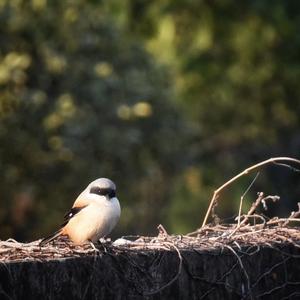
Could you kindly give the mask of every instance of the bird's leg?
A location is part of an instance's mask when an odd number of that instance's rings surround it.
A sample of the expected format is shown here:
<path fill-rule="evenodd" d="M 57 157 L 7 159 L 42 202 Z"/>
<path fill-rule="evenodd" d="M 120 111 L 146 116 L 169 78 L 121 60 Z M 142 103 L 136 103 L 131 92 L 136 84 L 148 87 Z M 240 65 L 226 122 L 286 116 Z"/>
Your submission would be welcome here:
<path fill-rule="evenodd" d="M 100 252 L 99 249 L 96 248 L 94 244 L 90 239 L 89 242 L 91 246 L 95 252 L 95 253 L 99 253 Z"/>
<path fill-rule="evenodd" d="M 107 253 L 108 251 L 106 247 L 103 242 L 104 241 L 105 243 L 105 240 L 101 238 L 101 239 L 98 240 L 99 245 L 100 243 L 101 248 L 103 248 L 104 252 Z"/>

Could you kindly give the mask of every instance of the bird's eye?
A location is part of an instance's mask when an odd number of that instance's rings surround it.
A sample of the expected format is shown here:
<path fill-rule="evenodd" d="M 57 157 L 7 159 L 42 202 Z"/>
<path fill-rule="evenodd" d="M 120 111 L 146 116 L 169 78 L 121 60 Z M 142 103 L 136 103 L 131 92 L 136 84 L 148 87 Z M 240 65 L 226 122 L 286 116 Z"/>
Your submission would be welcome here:
<path fill-rule="evenodd" d="M 100 195 L 104 195 L 102 191 L 99 187 L 93 187 L 90 189 L 90 193 Z"/>
<path fill-rule="evenodd" d="M 90 189 L 90 193 L 104 196 L 109 196 L 109 198 L 111 198 L 115 197 L 115 190 L 110 188 L 105 188 L 93 187 Z"/>

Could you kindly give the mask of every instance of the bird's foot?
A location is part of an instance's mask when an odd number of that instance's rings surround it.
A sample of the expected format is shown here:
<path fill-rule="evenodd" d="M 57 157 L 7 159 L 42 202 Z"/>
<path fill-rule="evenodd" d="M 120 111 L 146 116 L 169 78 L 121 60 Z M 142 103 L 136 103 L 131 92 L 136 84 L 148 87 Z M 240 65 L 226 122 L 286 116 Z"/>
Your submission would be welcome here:
<path fill-rule="evenodd" d="M 98 241 L 100 245 L 100 248 L 104 249 L 103 250 L 103 252 L 107 253 L 108 251 L 107 247 L 106 247 L 104 242 L 103 244 L 103 239 L 101 242 L 101 239 Z"/>
<path fill-rule="evenodd" d="M 90 244 L 92 248 L 95 252 L 95 254 L 100 254 L 100 250 L 99 249 L 95 247 L 94 243 L 91 241 L 89 241 Z"/>

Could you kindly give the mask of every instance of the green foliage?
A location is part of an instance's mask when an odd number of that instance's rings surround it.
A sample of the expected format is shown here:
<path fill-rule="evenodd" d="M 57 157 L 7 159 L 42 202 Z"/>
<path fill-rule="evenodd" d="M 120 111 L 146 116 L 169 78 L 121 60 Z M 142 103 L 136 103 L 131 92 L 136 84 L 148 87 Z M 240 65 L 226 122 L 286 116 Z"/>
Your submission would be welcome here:
<path fill-rule="evenodd" d="M 34 3 L 44 3 L 38 1 L 30 3 L 25 1 L 17 4 L 7 4 L 2 7 L 0 17 L 6 21 L 7 27 L 2 27 L 0 38 L 4 41 L 0 56 L 0 70 L 1 90 L 0 97 L 1 117 L 0 121 L 1 167 L 1 211 L 11 207 L 10 215 L 1 217 L 9 220 L 1 227 L 7 229 L 3 234 L 9 236 L 19 231 L 12 228 L 11 220 L 16 213 L 12 208 L 23 201 L 18 198 L 26 192 L 34 198 L 34 203 L 26 202 L 32 213 L 32 205 L 36 206 L 36 221 L 40 226 L 31 232 L 31 236 L 38 237 L 58 225 L 64 210 L 68 209 L 77 194 L 92 180 L 99 177 L 109 177 L 117 182 L 123 209 L 122 233 L 146 232 L 154 230 L 162 215 L 156 210 L 157 206 L 163 210 L 172 180 L 170 176 L 180 168 L 180 152 L 184 137 L 184 127 L 180 116 L 171 103 L 173 96 L 168 73 L 156 64 L 139 43 L 133 41 L 123 32 L 112 24 L 109 18 L 97 7 L 78 2 L 68 6 L 61 2 L 35 7 Z M 24 239 L 29 234 L 24 228 Z M 141 220 L 139 228 L 134 227 Z"/>
<path fill-rule="evenodd" d="M 200 224 L 213 190 L 245 167 L 270 156 L 285 155 L 299 157 L 300 140 L 299 135 L 300 96 L 298 86 L 300 71 L 298 30 L 300 22 L 298 1 L 212 1 L 152 1 L 136 0 L 88 1 L 78 0 L 70 2 L 37 0 L 27 1 L 3 1 L 0 6 L 0 41 L 0 190 L 0 232 L 2 237 L 15 235 L 18 230 L 13 228 L 18 211 L 16 203 L 26 203 L 31 219 L 22 230 L 24 237 L 37 237 L 53 228 L 81 189 L 91 180 L 100 176 L 110 177 L 117 182 L 123 209 L 121 225 L 118 233 L 154 233 L 157 223 L 164 223 L 170 231 L 183 232 L 192 230 Z M 297 175 L 273 168 L 259 178 L 252 192 L 277 193 L 286 197 L 284 205 L 295 208 L 292 195 L 299 195 Z M 225 196 L 228 200 L 219 208 L 227 216 L 237 211 L 239 197 L 252 179 L 240 180 Z M 37 207 L 35 215 L 32 211 L 32 205 Z"/>
<path fill-rule="evenodd" d="M 177 230 L 182 221 L 192 229 L 188 214 L 193 219 L 193 211 L 205 211 L 206 207 L 201 202 L 210 198 L 211 191 L 238 172 L 257 161 L 273 156 L 284 155 L 299 157 L 300 95 L 298 84 L 300 72 L 300 63 L 298 58 L 300 49 L 300 41 L 297 34 L 300 22 L 299 12 L 300 8 L 297 1 L 276 1 L 271 3 L 267 1 L 249 1 L 237 2 L 232 0 L 226 1 L 137 1 L 132 1 L 129 10 L 134 10 L 138 2 L 139 15 L 151 22 L 151 31 L 145 32 L 142 26 L 136 26 L 142 19 L 129 19 L 128 30 L 145 40 L 148 48 L 159 60 L 169 64 L 174 71 L 178 96 L 178 104 L 193 123 L 195 131 L 189 147 L 194 164 L 199 166 L 201 191 L 194 193 L 187 187 L 184 172 L 170 209 L 176 212 L 176 218 L 170 214 L 170 221 Z M 287 206 L 294 208 L 299 192 L 296 175 L 272 168 L 268 173 L 268 178 L 263 185 L 259 183 L 253 188 L 254 192 L 261 190 L 267 193 L 278 193 L 286 198 L 283 206 L 278 213 L 288 210 Z M 236 199 L 223 208 L 236 212 L 239 198 L 252 179 L 248 179 L 249 183 L 237 182 L 239 194 L 233 189 L 229 198 Z M 194 226 L 200 223 L 195 216 Z M 134 16 L 138 12 L 131 12 Z"/>

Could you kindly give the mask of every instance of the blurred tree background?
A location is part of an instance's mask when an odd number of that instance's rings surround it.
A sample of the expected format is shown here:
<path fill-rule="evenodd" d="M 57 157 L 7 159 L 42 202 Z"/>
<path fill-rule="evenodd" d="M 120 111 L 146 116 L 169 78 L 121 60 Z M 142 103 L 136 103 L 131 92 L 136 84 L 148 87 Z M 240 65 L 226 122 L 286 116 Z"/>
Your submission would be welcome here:
<path fill-rule="evenodd" d="M 122 210 L 121 222 L 113 234 L 156 234 L 156 224 L 163 223 L 170 232 L 183 233 L 199 227 L 214 189 L 249 165 L 272 156 L 300 156 L 300 92 L 298 88 L 300 75 L 300 6 L 297 1 L 275 1 L 249 0 L 241 2 L 230 0 L 209 1 L 155 0 L 52 1 L 42 0 L 0 0 L 0 239 L 13 237 L 21 241 L 37 239 L 56 229 L 64 213 L 72 204 L 75 198 L 88 183 L 98 177 L 111 177 L 117 184 Z M 299 174 L 275 165 L 264 170 L 247 197 L 248 202 L 254 200 L 256 192 L 263 191 L 267 194 L 280 194 L 282 205 L 270 213 L 285 214 L 295 208 L 300 194 Z M 253 178 L 255 174 L 239 181 L 224 194 L 218 210 L 223 218 L 236 214 L 240 197 Z"/>

